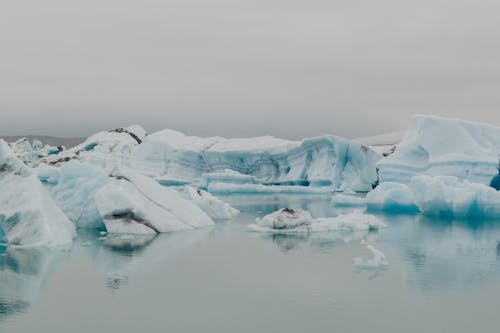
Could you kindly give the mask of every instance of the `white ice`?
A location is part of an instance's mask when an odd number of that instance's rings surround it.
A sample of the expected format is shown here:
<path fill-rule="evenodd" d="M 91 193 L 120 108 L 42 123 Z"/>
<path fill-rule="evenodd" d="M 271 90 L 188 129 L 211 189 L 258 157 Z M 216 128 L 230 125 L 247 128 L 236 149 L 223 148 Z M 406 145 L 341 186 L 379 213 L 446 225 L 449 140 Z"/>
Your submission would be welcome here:
<path fill-rule="evenodd" d="M 175 190 L 164 187 L 152 179 L 132 171 L 121 168 L 115 168 L 111 173 L 105 185 L 96 192 L 95 199 L 96 203 L 105 225 L 108 233 L 120 233 L 151 234 L 165 232 L 194 229 L 214 225 L 212 219 L 196 205 L 192 202 L 185 199 Z"/>
<path fill-rule="evenodd" d="M 75 230 L 72 223 L 55 203 L 34 172 L 15 156 L 6 142 L 0 139 L 0 195 L 0 225 L 5 235 L 6 241 L 10 244 L 24 246 L 57 246 L 69 244 L 75 235 Z"/>
<path fill-rule="evenodd" d="M 209 193 L 205 191 L 186 185 L 183 189 L 182 193 L 186 199 L 190 200 L 200 208 L 213 219 L 220 219 L 218 220 L 230 219 L 239 214 L 238 210 L 232 207 L 227 203 L 215 197 Z"/>

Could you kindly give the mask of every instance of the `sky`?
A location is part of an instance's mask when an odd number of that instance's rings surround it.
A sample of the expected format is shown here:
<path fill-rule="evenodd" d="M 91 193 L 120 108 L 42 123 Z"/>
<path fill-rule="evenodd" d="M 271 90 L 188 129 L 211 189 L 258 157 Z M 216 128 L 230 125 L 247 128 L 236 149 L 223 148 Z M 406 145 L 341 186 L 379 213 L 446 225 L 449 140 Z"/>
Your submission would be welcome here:
<path fill-rule="evenodd" d="M 485 0 L 223 0 L 1 0 L 0 5 L 0 135 L 37 134 L 60 136 L 87 136 L 94 132 L 138 123 L 151 132 L 165 128 L 173 128 L 190 134 L 244 137 L 267 134 L 290 138 L 334 134 L 351 138 L 405 129 L 412 114 L 418 113 L 439 115 L 500 124 L 500 1 Z"/>

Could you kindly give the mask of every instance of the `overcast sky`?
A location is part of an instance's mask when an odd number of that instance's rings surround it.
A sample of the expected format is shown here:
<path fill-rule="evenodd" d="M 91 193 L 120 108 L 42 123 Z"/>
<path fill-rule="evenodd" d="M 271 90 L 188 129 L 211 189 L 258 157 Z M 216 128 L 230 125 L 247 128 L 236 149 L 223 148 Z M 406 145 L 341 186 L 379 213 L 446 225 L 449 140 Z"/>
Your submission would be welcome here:
<path fill-rule="evenodd" d="M 0 5 L 0 134 L 47 134 L 61 136 L 84 136 L 99 130 L 139 123 L 150 131 L 168 127 L 199 135 L 246 136 L 268 134 L 293 138 L 330 133 L 348 137 L 364 136 L 405 128 L 412 113 L 428 113 L 484 121 L 500 125 L 500 1 L 483 0 L 133 0 L 1 0 Z"/>

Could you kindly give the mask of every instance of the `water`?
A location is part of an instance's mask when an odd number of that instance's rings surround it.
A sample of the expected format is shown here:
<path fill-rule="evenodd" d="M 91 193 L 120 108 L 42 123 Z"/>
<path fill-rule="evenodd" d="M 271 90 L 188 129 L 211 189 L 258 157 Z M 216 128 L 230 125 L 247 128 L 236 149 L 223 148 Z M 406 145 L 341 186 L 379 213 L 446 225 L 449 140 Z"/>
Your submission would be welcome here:
<path fill-rule="evenodd" d="M 282 207 L 303 208 L 310 210 L 315 217 L 339 214 L 329 203 L 329 198 L 298 196 L 235 196 L 226 198 L 243 213 L 231 222 L 218 223 L 216 227 L 192 232 L 171 233 L 154 238 L 126 239 L 107 238 L 91 232 L 81 232 L 72 249 L 60 251 L 0 248 L 0 331 L 6 332 L 325 332 L 498 332 L 500 325 L 500 318 L 497 313 L 500 296 L 500 221 L 454 221 L 424 218 L 419 216 L 379 216 L 390 226 L 378 232 L 362 233 L 326 233 L 291 235 L 273 235 L 250 233 L 246 228 L 254 219 Z M 374 245 L 386 255 L 390 265 L 376 269 L 358 269 L 353 265 L 355 257 L 370 258 L 370 252 L 360 242 L 362 238 Z"/>

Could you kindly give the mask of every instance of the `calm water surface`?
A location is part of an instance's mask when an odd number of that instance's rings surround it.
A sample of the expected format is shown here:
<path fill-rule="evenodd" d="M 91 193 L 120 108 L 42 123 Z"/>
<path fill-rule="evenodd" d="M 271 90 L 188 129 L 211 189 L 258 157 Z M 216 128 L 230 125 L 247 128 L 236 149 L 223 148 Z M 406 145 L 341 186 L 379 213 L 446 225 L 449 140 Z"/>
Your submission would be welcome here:
<path fill-rule="evenodd" d="M 331 207 L 328 198 L 300 196 L 233 196 L 224 198 L 243 212 L 231 222 L 220 222 L 215 227 L 197 231 L 173 233 L 152 238 L 116 239 L 82 231 L 71 249 L 60 251 L 0 248 L 0 332 L 295 332 L 500 332 L 500 221 L 453 221 L 412 216 L 380 215 L 389 227 L 378 232 L 344 233 L 323 233 L 292 235 L 267 235 L 248 232 L 246 226 L 255 219 L 283 207 L 310 209 L 315 217 L 332 216 L 344 212 Z M 389 265 L 384 269 L 358 269 L 352 264 L 355 257 L 371 258 L 369 251 L 359 242 L 363 239 L 374 245 L 388 257 Z"/>

